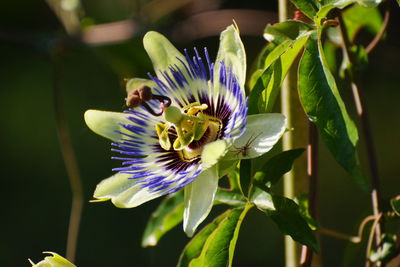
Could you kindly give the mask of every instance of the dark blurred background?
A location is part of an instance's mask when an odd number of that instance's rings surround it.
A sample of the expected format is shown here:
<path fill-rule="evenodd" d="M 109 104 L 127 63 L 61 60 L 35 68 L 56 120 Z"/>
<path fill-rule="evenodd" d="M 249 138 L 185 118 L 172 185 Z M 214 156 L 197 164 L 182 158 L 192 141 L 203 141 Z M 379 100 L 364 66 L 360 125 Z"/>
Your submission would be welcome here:
<path fill-rule="evenodd" d="M 206 46 L 214 59 L 218 45 L 218 33 L 235 19 L 239 26 L 247 53 L 249 67 L 265 43 L 261 36 L 265 24 L 277 22 L 277 1 L 183 0 L 83 0 L 78 13 L 83 20 L 79 22 L 70 12 L 58 13 L 67 22 L 66 28 L 73 36 L 75 23 L 79 23 L 85 30 L 81 39 L 67 36 L 63 26 L 51 6 L 59 1 L 0 1 L 0 73 L 2 178 L 0 188 L 3 201 L 1 221 L 0 266 L 29 266 L 28 257 L 36 262 L 43 258 L 42 251 L 54 251 L 64 256 L 71 203 L 71 192 L 58 141 L 54 108 L 54 72 L 58 75 L 59 93 L 68 123 L 82 178 L 85 201 L 76 258 L 77 266 L 175 266 L 181 250 L 188 241 L 180 226 L 168 233 L 155 248 L 140 248 L 141 236 L 148 218 L 160 200 L 155 200 L 133 209 L 117 209 L 109 203 L 89 203 L 96 184 L 112 174 L 111 169 L 119 164 L 111 161 L 110 142 L 94 134 L 86 127 L 83 118 L 84 111 L 91 108 L 122 112 L 125 95 L 123 77 L 147 77 L 146 72 L 153 72 L 150 61 L 143 48 L 142 37 L 147 30 L 162 31 L 179 49 Z M 398 153 L 400 149 L 400 90 L 399 86 L 400 36 L 398 9 L 392 1 L 392 16 L 386 37 L 371 55 L 369 68 L 363 76 L 365 94 L 374 135 L 382 183 L 383 196 L 389 199 L 400 192 L 400 169 Z M 321 144 L 319 199 L 319 220 L 324 227 L 350 234 L 356 234 L 358 222 L 371 213 L 369 196 L 361 191 L 350 177 L 338 165 Z M 283 241 L 278 229 L 268 218 L 253 210 L 243 224 L 232 266 L 283 266 Z M 361 266 L 365 245 L 350 245 L 341 240 L 321 236 L 323 266 Z M 343 82 L 341 93 L 353 118 L 357 119 L 349 88 Z M 64 1 L 64 9 L 73 8 L 79 1 Z M 365 149 L 361 140 L 361 158 L 365 165 Z M 213 209 L 213 215 L 220 213 L 222 208 Z"/>

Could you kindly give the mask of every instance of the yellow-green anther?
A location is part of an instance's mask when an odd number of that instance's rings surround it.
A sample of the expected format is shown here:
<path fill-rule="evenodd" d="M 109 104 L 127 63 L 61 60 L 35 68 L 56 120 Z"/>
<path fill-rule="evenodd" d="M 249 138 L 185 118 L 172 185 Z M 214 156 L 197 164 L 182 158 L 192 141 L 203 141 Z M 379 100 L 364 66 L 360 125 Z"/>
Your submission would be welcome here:
<path fill-rule="evenodd" d="M 157 123 L 156 127 L 156 131 L 159 138 L 159 143 L 162 148 L 166 150 L 169 150 L 171 147 L 171 143 L 169 138 L 168 131 L 171 125 L 162 123 Z"/>
<path fill-rule="evenodd" d="M 182 112 L 181 111 L 178 107 L 172 106 L 170 106 L 164 109 L 164 114 L 165 120 L 172 123 L 176 125 L 177 124 L 180 122 L 183 116 Z"/>
<path fill-rule="evenodd" d="M 200 140 L 202 136 L 203 136 L 207 129 L 209 125 L 209 121 L 208 120 L 204 120 L 204 121 L 199 120 L 194 126 L 194 140 Z"/>

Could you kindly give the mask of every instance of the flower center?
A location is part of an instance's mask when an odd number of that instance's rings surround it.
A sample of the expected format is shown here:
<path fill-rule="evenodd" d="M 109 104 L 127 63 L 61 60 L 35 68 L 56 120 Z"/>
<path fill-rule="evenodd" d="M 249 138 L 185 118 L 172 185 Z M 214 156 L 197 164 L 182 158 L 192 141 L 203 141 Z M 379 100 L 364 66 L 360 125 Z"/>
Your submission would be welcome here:
<path fill-rule="evenodd" d="M 158 123 L 156 126 L 156 130 L 159 140 L 160 146 L 165 150 L 169 151 L 172 147 L 174 150 L 179 152 L 182 160 L 187 161 L 191 161 L 199 157 L 204 146 L 206 144 L 219 138 L 222 127 L 222 121 L 219 119 L 203 113 L 208 107 L 207 105 L 194 102 L 180 109 L 175 106 L 168 106 L 163 109 L 164 117 L 167 122 L 165 123 Z"/>

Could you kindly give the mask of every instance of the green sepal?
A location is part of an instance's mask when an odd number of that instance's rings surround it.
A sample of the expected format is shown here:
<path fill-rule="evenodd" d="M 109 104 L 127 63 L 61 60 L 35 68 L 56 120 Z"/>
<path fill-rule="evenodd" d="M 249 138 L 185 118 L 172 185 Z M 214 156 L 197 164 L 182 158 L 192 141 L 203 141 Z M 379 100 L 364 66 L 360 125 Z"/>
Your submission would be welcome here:
<path fill-rule="evenodd" d="M 232 266 L 232 262 L 237 239 L 242 221 L 252 205 L 246 205 L 245 207 L 228 210 L 219 216 L 212 222 L 202 229 L 187 245 L 184 249 L 177 265 L 179 267 L 201 267 L 205 266 L 222 267 Z"/>
<path fill-rule="evenodd" d="M 36 264 L 34 263 L 30 260 L 29 261 L 32 265 L 32 267 L 75 267 L 77 266 L 73 264 L 67 260 L 56 253 L 52 252 L 44 252 L 42 253 L 51 254 L 51 256 L 44 257 L 46 258 Z"/>
<path fill-rule="evenodd" d="M 242 90 L 244 91 L 244 85 L 246 78 L 246 56 L 244 47 L 240 37 L 238 28 L 233 25 L 230 25 L 221 33 L 220 38 L 220 43 L 214 69 L 214 81 L 219 81 L 219 72 L 222 61 L 227 68 L 231 68 L 233 73 L 235 73 Z"/>
<path fill-rule="evenodd" d="M 142 247 L 152 246 L 156 246 L 161 237 L 177 225 L 182 221 L 184 206 L 183 197 L 183 190 L 181 190 L 173 195 L 169 195 L 165 197 L 157 208 L 152 214 L 147 223 L 142 239 Z"/>

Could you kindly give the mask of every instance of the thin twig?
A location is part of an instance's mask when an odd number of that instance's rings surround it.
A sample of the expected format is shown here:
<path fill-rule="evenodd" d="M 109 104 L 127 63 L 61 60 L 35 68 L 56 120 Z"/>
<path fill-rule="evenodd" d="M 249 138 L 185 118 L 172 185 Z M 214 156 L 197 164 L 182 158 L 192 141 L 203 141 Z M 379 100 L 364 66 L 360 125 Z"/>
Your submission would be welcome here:
<path fill-rule="evenodd" d="M 351 80 L 351 85 L 353 93 L 354 100 L 356 105 L 357 113 L 361 120 L 362 130 L 365 140 L 367 150 L 367 154 L 369 162 L 372 184 L 372 190 L 371 195 L 373 213 L 376 218 L 380 213 L 379 209 L 380 181 L 375 150 L 373 143 L 372 132 L 369 124 L 369 120 L 368 115 L 364 107 L 366 106 L 361 90 L 359 90 L 359 85 L 358 81 L 351 71 L 349 73 Z M 339 26 L 341 34 L 343 41 L 343 49 L 351 64 L 354 63 L 351 53 L 349 52 L 350 46 L 346 30 L 344 26 L 343 20 L 340 13 L 338 17 L 339 21 Z M 382 226 L 380 223 L 376 228 L 376 243 L 379 244 L 381 237 L 381 230 Z"/>
<path fill-rule="evenodd" d="M 362 239 L 363 232 L 367 223 L 371 221 L 375 220 L 376 216 L 371 215 L 367 217 L 361 222 L 361 223 L 358 230 L 358 236 L 353 236 L 338 232 L 334 230 L 321 227 L 318 232 L 324 235 L 331 236 L 336 238 L 345 240 L 355 244 L 359 243 L 363 240 Z"/>
<path fill-rule="evenodd" d="M 317 218 L 317 200 L 318 178 L 318 132 L 316 127 L 314 123 L 309 122 L 309 144 L 307 148 L 307 170 L 309 177 L 309 211 L 312 218 Z M 312 263 L 313 257 L 313 251 L 308 247 L 303 245 L 300 263 L 301 267 L 310 267 Z"/>
<path fill-rule="evenodd" d="M 57 128 L 60 146 L 68 176 L 72 194 L 72 204 L 70 213 L 70 217 L 67 241 L 66 257 L 69 261 L 74 262 L 75 258 L 78 236 L 83 204 L 83 192 L 81 180 L 77 162 L 70 135 L 63 108 L 62 107 L 62 99 L 60 89 L 60 70 L 58 64 L 57 59 L 53 58 L 53 97 Z"/>
<path fill-rule="evenodd" d="M 367 54 L 371 53 L 372 51 L 377 45 L 382 38 L 387 28 L 390 17 L 390 14 L 389 1 L 387 1 L 386 6 L 386 8 L 384 18 L 381 29 L 371 42 L 368 45 L 365 50 Z"/>

